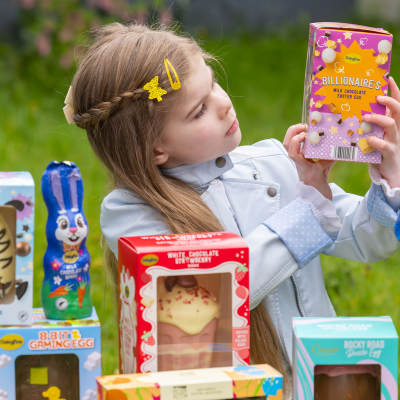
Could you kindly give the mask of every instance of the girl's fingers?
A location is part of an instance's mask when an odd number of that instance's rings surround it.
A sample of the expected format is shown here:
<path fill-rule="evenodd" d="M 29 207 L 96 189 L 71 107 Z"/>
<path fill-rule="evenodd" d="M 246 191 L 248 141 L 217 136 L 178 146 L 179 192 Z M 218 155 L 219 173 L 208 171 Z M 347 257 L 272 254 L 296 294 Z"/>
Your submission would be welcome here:
<path fill-rule="evenodd" d="M 330 171 L 335 163 L 336 163 L 336 160 L 319 160 L 318 163 L 320 165 L 321 169 L 326 169 L 327 167 L 329 172 Z"/>
<path fill-rule="evenodd" d="M 326 180 L 328 180 L 330 171 L 335 163 L 336 163 L 336 160 L 319 160 L 317 163 L 323 174 Z"/>
<path fill-rule="evenodd" d="M 364 120 L 368 122 L 375 123 L 385 128 L 385 138 L 387 138 L 392 142 L 397 143 L 398 139 L 398 130 L 396 122 L 394 118 L 386 116 L 375 114 L 369 115 L 371 114 L 368 114 L 364 116 Z"/>
<path fill-rule="evenodd" d="M 291 143 L 292 138 L 300 133 L 305 131 L 306 127 L 304 124 L 298 124 L 292 126 L 288 129 L 284 139 L 283 144 L 286 150 L 289 151 L 290 141 Z"/>
<path fill-rule="evenodd" d="M 386 106 L 387 108 L 387 112 L 389 109 L 389 113 L 386 113 L 386 116 L 391 116 L 394 118 L 397 125 L 400 125 L 400 102 L 394 98 L 385 96 L 378 96 L 377 99 L 378 103 L 379 103 Z"/>
<path fill-rule="evenodd" d="M 382 139 L 380 139 L 374 136 L 369 136 L 371 137 L 367 137 L 367 142 L 372 146 L 378 150 L 381 151 L 383 156 L 384 156 L 390 152 L 391 146 L 388 142 Z"/>
<path fill-rule="evenodd" d="M 294 136 L 290 142 L 288 152 L 289 156 L 295 163 L 299 163 L 303 161 L 304 159 L 303 155 L 300 153 L 301 143 L 304 140 L 305 136 L 305 132 L 301 132 L 301 133 Z"/>
<path fill-rule="evenodd" d="M 391 98 L 395 99 L 396 101 L 400 102 L 400 90 L 397 85 L 393 78 L 393 77 L 390 76 L 389 79 L 389 87 L 391 94 Z"/>

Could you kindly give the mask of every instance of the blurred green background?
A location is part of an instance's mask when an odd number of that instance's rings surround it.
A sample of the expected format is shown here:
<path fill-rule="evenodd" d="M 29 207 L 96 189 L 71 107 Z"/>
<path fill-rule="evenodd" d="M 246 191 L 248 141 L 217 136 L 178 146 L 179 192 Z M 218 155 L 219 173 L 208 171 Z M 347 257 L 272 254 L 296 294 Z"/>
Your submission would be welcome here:
<path fill-rule="evenodd" d="M 90 230 L 87 244 L 91 254 L 92 297 L 102 324 L 103 374 L 112 374 L 117 367 L 117 308 L 105 276 L 100 242 L 101 234 L 99 223 L 100 207 L 102 200 L 109 190 L 105 172 L 91 150 L 84 131 L 67 124 L 62 110 L 64 100 L 75 71 L 75 62 L 90 39 L 89 29 L 108 22 L 135 19 L 146 21 L 148 17 L 157 18 L 160 14 L 150 13 L 143 4 L 123 8 L 124 12 L 118 12 L 118 1 L 114 2 L 115 8 L 110 10 L 84 8 L 76 1 L 55 2 L 50 0 L 37 3 L 26 1 L 21 6 L 19 37 L 17 41 L 0 43 L 0 168 L 4 171 L 31 171 L 36 183 L 35 268 L 34 307 L 40 307 L 40 289 L 43 276 L 42 258 L 46 248 L 45 227 L 47 212 L 41 195 L 40 182 L 42 173 L 51 160 L 72 160 L 80 167 L 85 187 L 84 207 Z M 207 30 L 199 29 L 196 35 L 206 49 L 221 59 L 227 76 L 221 75 L 220 83 L 232 97 L 243 135 L 242 144 L 249 144 L 271 137 L 282 140 L 288 127 L 301 121 L 302 101 L 309 21 L 287 23 L 269 32 L 228 35 L 222 34 L 215 38 L 207 35 Z M 358 263 L 337 258 L 322 257 L 326 286 L 338 315 L 349 316 L 367 316 L 390 315 L 400 331 L 400 275 L 398 271 L 400 264 L 400 253 L 375 264 Z M 364 195 L 370 187 L 368 165 L 340 162 L 333 167 L 330 180 L 349 192 Z M 387 24 L 383 26 L 394 34 L 391 74 L 395 79 L 400 75 L 400 46 L 396 38 L 400 36 L 400 27 Z M 376 26 L 379 22 L 351 17 L 341 21 Z"/>

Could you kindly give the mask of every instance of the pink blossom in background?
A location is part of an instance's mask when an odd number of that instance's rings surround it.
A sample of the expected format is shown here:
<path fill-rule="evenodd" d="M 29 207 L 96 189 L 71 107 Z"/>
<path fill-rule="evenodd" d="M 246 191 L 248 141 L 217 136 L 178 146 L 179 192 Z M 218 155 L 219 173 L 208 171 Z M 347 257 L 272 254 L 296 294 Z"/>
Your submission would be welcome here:
<path fill-rule="evenodd" d="M 146 24 L 148 20 L 148 12 L 146 11 L 139 11 L 136 15 L 135 21 L 136 19 L 137 24 Z"/>
<path fill-rule="evenodd" d="M 88 6 L 92 8 L 96 8 L 100 7 L 99 4 L 100 2 L 101 4 L 101 0 L 88 0 Z"/>
<path fill-rule="evenodd" d="M 26 10 L 31 10 L 35 5 L 35 0 L 20 0 L 21 7 Z"/>
<path fill-rule="evenodd" d="M 44 9 L 49 9 L 51 5 L 51 0 L 39 0 L 40 6 Z"/>
<path fill-rule="evenodd" d="M 168 25 L 170 25 L 173 21 L 173 14 L 170 8 L 169 9 L 161 10 L 160 13 L 160 20 L 163 24 Z"/>
<path fill-rule="evenodd" d="M 105 12 L 109 14 L 112 14 L 115 10 L 115 5 L 113 1 L 114 0 L 98 0 L 98 8 L 102 9 Z"/>
<path fill-rule="evenodd" d="M 85 29 L 86 29 L 86 25 L 85 20 L 78 12 L 73 12 L 68 15 L 67 22 L 67 26 L 74 29 L 76 31 L 80 32 Z"/>
<path fill-rule="evenodd" d="M 51 50 L 51 45 L 50 38 L 47 36 L 43 34 L 39 34 L 36 38 L 36 46 L 38 53 L 42 56 L 46 56 L 50 54 Z"/>
<path fill-rule="evenodd" d="M 93 21 L 91 21 L 90 28 L 92 30 L 97 28 L 101 26 L 102 24 L 101 20 L 97 19 L 93 19 Z"/>
<path fill-rule="evenodd" d="M 67 53 L 63 53 L 60 58 L 59 61 L 60 66 L 64 69 L 69 69 L 72 63 L 72 57 Z"/>
<path fill-rule="evenodd" d="M 60 42 L 65 43 L 69 41 L 73 38 L 74 33 L 72 29 L 70 28 L 65 28 L 61 30 L 58 36 Z"/>

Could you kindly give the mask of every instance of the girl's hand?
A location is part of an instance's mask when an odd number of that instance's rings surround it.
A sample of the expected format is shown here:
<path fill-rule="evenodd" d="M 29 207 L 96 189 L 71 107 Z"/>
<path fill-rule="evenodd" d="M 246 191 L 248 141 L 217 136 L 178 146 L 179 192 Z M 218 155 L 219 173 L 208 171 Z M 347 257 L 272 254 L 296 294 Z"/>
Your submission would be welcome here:
<path fill-rule="evenodd" d="M 382 176 L 388 183 L 391 188 L 400 187 L 400 101 L 400 91 L 393 78 L 389 77 L 389 86 L 392 97 L 382 96 L 377 96 L 377 101 L 381 104 L 386 105 L 386 116 L 374 114 L 370 115 L 368 114 L 364 116 L 364 120 L 368 122 L 375 123 L 385 128 L 384 138 L 380 139 L 372 136 L 367 138 L 369 144 L 382 152 L 382 162 L 378 165 L 378 169 Z"/>
<path fill-rule="evenodd" d="M 302 124 L 298 124 L 290 127 L 287 131 L 283 144 L 289 155 L 296 165 L 299 177 L 299 180 L 304 182 L 304 184 L 315 187 L 323 195 L 330 200 L 332 200 L 332 193 L 328 181 L 329 173 L 336 161 L 334 160 L 320 160 L 316 162 L 310 159 L 304 158 L 303 152 L 303 148 L 301 148 L 301 143 L 305 138 L 305 130 L 306 126 Z"/>

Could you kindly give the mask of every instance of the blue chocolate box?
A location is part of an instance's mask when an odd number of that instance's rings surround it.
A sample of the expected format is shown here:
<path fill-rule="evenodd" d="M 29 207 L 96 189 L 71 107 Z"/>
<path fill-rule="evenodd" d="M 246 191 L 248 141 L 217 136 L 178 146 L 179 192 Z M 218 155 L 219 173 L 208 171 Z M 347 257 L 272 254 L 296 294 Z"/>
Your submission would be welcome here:
<path fill-rule="evenodd" d="M 33 324 L 29 326 L 0 326 L 0 400 L 18 400 L 39 399 L 96 400 L 96 377 L 101 375 L 101 350 L 100 325 L 94 308 L 91 317 L 79 320 L 69 320 L 59 321 L 46 319 L 42 309 L 33 309 Z"/>

